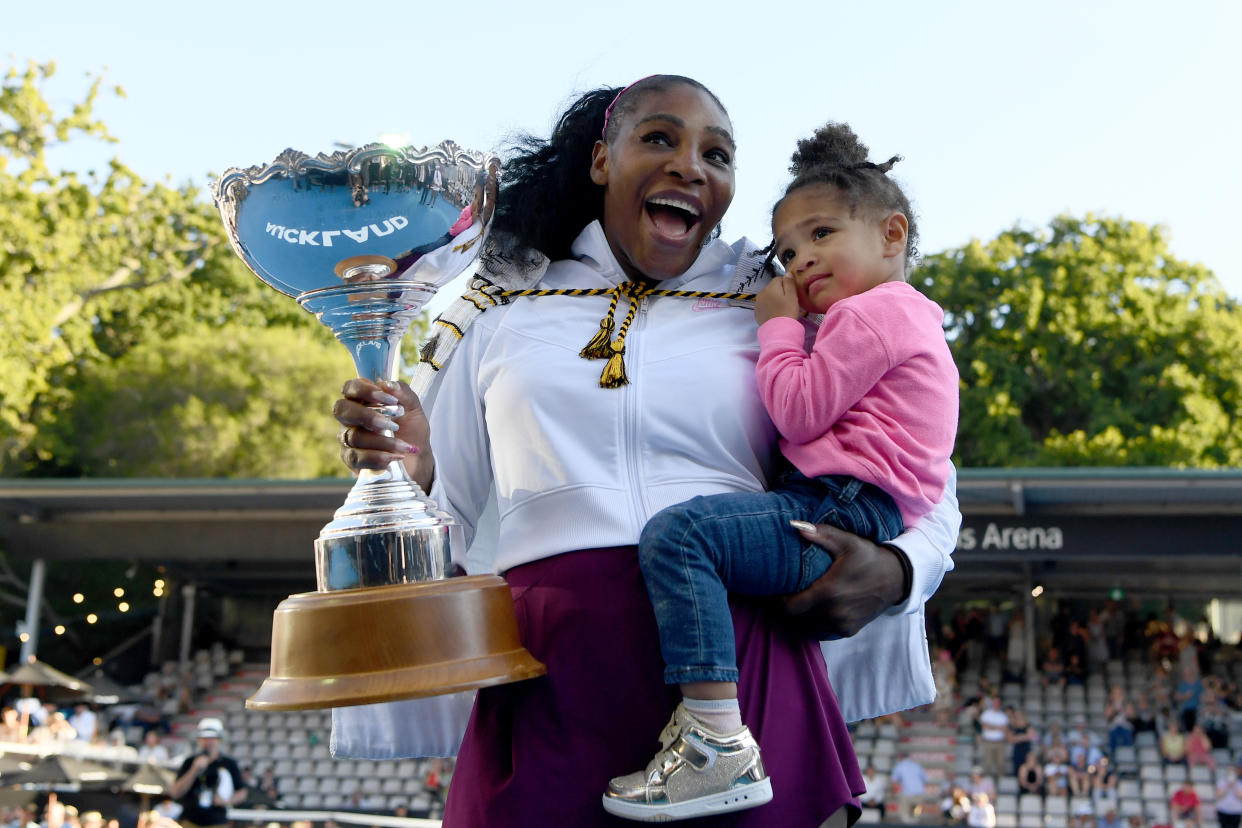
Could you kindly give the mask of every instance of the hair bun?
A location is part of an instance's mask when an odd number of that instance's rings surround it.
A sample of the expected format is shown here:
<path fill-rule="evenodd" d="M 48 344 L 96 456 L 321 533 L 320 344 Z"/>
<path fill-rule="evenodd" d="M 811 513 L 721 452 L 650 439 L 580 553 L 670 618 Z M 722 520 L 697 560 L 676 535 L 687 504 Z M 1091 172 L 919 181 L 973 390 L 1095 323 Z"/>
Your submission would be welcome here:
<path fill-rule="evenodd" d="M 791 158 L 790 173 L 797 177 L 816 168 L 832 166 L 850 167 L 867 163 L 868 149 L 846 123 L 830 122 L 817 130 L 811 138 L 799 140 L 795 151 Z"/>

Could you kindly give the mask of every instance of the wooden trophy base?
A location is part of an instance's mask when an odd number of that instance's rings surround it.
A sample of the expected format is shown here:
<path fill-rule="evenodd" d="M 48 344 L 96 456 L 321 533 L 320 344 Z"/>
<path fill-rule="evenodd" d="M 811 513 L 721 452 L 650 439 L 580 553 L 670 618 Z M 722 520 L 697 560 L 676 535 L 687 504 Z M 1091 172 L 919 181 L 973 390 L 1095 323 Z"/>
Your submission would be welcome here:
<path fill-rule="evenodd" d="M 437 695 L 517 681 L 545 674 L 546 668 L 520 644 L 510 589 L 501 577 L 490 575 L 291 595 L 274 612 L 270 676 L 246 703 L 248 709 L 271 711 L 299 710 L 349 706 Z"/>

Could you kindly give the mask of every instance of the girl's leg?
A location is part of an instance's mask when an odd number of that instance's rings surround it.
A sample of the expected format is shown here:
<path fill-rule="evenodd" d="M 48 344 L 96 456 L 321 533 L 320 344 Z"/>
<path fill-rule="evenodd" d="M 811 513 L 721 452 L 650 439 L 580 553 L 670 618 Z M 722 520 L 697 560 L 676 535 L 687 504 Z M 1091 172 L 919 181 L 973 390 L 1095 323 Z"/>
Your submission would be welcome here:
<path fill-rule="evenodd" d="M 660 630 L 661 650 L 665 660 L 665 680 L 670 683 L 693 684 L 699 698 L 736 698 L 736 654 L 728 602 L 729 591 L 762 595 L 795 592 L 803 573 L 803 540 L 788 521 L 806 519 L 806 511 L 790 497 L 773 492 L 732 494 L 697 498 L 659 512 L 648 524 L 641 537 L 639 559 Z"/>

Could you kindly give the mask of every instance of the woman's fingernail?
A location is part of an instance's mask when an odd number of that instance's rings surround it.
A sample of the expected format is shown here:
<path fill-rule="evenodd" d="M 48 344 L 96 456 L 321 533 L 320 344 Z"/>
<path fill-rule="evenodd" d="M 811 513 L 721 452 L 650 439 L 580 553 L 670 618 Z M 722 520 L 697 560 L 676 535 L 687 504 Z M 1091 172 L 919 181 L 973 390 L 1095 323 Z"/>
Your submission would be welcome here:
<path fill-rule="evenodd" d="M 397 398 L 389 394 L 383 392 L 379 392 L 374 395 L 377 401 L 385 405 L 396 405 L 400 402 Z"/>
<path fill-rule="evenodd" d="M 815 525 L 808 522 L 796 520 L 788 521 L 792 527 L 802 532 L 810 533 L 814 534 L 817 530 Z"/>
<path fill-rule="evenodd" d="M 398 452 L 404 454 L 417 454 L 418 452 L 416 447 L 401 440 L 395 440 L 395 445 Z"/>
<path fill-rule="evenodd" d="M 399 428 L 398 424 L 394 421 L 386 418 L 381 418 L 376 423 L 382 430 L 397 431 Z"/>

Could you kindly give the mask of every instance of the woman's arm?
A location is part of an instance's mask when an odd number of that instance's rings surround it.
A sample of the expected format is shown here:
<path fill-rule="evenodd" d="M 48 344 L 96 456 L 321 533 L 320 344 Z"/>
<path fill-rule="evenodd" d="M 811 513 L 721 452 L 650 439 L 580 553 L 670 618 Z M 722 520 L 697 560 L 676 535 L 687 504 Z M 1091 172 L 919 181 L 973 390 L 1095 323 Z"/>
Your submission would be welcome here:
<path fill-rule="evenodd" d="M 404 382 L 377 384 L 361 378 L 348 381 L 332 412 L 342 426 L 342 460 L 353 470 L 383 468 L 394 459 L 403 459 L 408 473 L 439 506 L 454 515 L 463 525 L 467 547 L 491 489 L 492 477 L 488 429 L 478 383 L 478 363 L 492 333 L 485 324 L 472 324 L 450 360 L 438 374 L 425 400 L 421 400 Z M 445 474 L 438 474 L 434 447 L 438 445 L 449 459 Z M 463 564 L 466 549 L 454 550 L 454 563 Z"/>
<path fill-rule="evenodd" d="M 956 469 L 950 465 L 950 473 L 943 496 L 931 512 L 904 533 L 887 544 L 880 545 L 861 537 L 824 524 L 802 531 L 803 536 L 827 550 L 834 561 L 832 566 L 805 591 L 784 599 L 784 610 L 808 636 L 821 639 L 852 636 L 873 619 L 885 612 L 902 613 L 916 612 L 937 589 L 945 573 L 954 567 L 952 557 L 961 520 L 956 493 Z"/>

